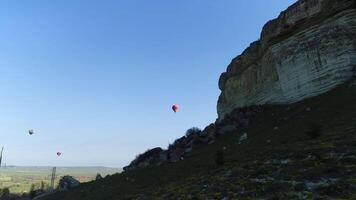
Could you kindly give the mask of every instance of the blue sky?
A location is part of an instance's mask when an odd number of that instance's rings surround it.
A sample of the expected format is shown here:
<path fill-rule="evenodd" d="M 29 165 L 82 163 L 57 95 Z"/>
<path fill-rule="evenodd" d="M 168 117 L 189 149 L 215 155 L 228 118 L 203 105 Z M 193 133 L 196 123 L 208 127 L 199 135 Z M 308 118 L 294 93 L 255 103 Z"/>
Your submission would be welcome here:
<path fill-rule="evenodd" d="M 258 39 L 263 24 L 277 15 L 295 0 L 276 0 L 272 1 L 258 0 L 150 0 L 63 0 L 59 1 L 39 0 L 2 0 L 0 6 L 0 145 L 5 146 L 4 162 L 14 165 L 85 166 L 108 166 L 121 167 L 129 163 L 136 155 L 156 146 L 167 147 L 168 144 L 184 134 L 185 130 L 193 126 L 203 128 L 216 119 L 216 104 L 219 93 L 218 78 L 233 58 L 240 53 L 253 41 Z M 181 108 L 176 115 L 170 110 L 173 103 L 179 104 Z M 27 129 L 34 129 L 36 134 L 32 136 L 27 135 Z M 57 159 L 56 151 L 60 151 L 64 154 Z"/>

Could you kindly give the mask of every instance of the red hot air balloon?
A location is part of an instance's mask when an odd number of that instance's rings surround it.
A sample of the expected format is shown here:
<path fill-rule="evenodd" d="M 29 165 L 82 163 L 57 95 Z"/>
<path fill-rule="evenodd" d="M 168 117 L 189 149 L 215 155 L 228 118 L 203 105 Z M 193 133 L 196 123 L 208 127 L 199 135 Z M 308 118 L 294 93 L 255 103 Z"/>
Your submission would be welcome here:
<path fill-rule="evenodd" d="M 33 129 L 31 129 L 28 131 L 29 135 L 33 135 L 34 133 Z"/>
<path fill-rule="evenodd" d="M 57 156 L 61 156 L 62 153 L 61 152 L 57 152 Z"/>
<path fill-rule="evenodd" d="M 172 110 L 176 113 L 177 112 L 179 108 L 178 105 L 174 104 L 172 107 Z"/>

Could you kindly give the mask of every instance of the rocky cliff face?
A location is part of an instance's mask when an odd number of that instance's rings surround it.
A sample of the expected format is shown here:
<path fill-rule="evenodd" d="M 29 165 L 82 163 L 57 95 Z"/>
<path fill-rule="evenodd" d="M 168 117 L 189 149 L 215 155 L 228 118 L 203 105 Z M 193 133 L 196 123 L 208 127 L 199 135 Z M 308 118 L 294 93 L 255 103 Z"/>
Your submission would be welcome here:
<path fill-rule="evenodd" d="M 242 54 L 233 59 L 226 72 L 221 75 L 219 82 L 219 87 L 221 91 L 217 107 L 218 115 L 220 122 L 226 114 L 231 113 L 235 108 L 261 104 L 283 104 L 296 102 L 323 93 L 348 80 L 355 75 L 356 65 L 356 0 L 300 0 L 280 14 L 278 18 L 270 21 L 263 27 L 260 40 L 252 43 Z"/>

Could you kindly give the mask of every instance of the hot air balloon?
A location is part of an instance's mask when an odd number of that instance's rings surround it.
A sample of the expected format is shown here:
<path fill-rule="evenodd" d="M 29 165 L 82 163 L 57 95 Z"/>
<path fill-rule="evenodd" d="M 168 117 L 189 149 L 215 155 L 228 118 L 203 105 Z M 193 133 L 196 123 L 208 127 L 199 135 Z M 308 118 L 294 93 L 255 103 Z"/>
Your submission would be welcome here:
<path fill-rule="evenodd" d="M 174 104 L 172 107 L 172 110 L 176 113 L 177 112 L 179 108 L 178 105 Z"/>
<path fill-rule="evenodd" d="M 28 131 L 29 135 L 33 135 L 34 134 L 34 130 L 32 129 L 31 129 Z"/>
<path fill-rule="evenodd" d="M 57 152 L 57 155 L 58 157 L 61 156 L 62 153 L 61 152 Z"/>

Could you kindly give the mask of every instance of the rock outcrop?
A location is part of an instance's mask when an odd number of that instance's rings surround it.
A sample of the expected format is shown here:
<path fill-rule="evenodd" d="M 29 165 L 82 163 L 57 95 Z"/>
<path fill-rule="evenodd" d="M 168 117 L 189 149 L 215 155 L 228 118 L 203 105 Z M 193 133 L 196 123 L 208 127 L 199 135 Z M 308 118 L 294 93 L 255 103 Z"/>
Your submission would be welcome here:
<path fill-rule="evenodd" d="M 233 59 L 226 72 L 221 75 L 219 82 L 219 87 L 221 91 L 217 106 L 218 120 L 222 120 L 227 114 L 238 108 L 254 105 L 269 104 L 286 104 L 296 102 L 323 93 L 348 80 L 355 75 L 356 65 L 356 0 L 300 0 L 281 13 L 278 18 L 270 21 L 264 26 L 259 41 L 254 42 L 240 55 Z"/>
<path fill-rule="evenodd" d="M 163 148 L 158 147 L 146 151 L 145 153 L 139 155 L 127 166 L 122 169 L 125 171 L 127 171 L 135 169 L 142 168 L 153 165 L 158 165 L 163 162 L 167 160 L 167 152 L 162 149 Z"/>

